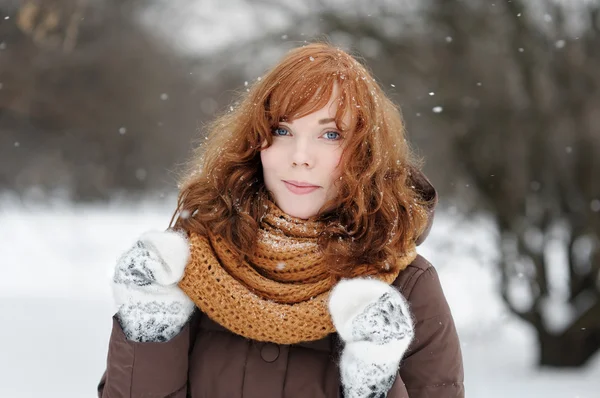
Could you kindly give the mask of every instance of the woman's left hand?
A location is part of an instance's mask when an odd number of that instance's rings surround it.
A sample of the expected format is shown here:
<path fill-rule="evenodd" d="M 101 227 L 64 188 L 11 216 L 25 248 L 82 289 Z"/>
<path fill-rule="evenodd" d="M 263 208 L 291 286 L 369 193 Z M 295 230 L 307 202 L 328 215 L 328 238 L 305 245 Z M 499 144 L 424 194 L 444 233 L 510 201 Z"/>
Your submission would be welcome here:
<path fill-rule="evenodd" d="M 329 302 L 329 310 L 336 330 L 345 344 L 340 361 L 340 372 L 345 398 L 358 398 L 376 396 L 385 396 L 391 387 L 398 373 L 399 365 L 414 336 L 414 327 L 407 301 L 396 288 L 376 279 L 364 278 L 355 278 L 340 281 L 331 292 Z"/>

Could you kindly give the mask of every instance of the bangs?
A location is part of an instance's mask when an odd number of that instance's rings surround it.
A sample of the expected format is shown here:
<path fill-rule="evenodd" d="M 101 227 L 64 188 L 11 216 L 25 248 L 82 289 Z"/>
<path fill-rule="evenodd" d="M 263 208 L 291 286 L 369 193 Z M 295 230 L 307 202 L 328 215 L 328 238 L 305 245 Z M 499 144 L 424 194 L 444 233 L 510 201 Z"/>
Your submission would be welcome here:
<path fill-rule="evenodd" d="M 335 119 L 337 127 L 342 131 L 351 131 L 356 129 L 363 112 L 363 106 L 369 107 L 360 103 L 369 92 L 365 78 L 359 75 L 354 68 L 349 68 L 345 65 L 332 65 L 332 59 L 323 55 L 320 63 L 318 55 L 298 61 L 275 85 L 266 102 L 265 109 L 268 123 L 272 129 L 283 121 L 290 122 L 296 119 L 303 117 L 321 109 L 330 101 L 335 88 L 337 85 L 337 108 Z M 344 125 L 343 118 L 349 112 L 349 125 Z"/>

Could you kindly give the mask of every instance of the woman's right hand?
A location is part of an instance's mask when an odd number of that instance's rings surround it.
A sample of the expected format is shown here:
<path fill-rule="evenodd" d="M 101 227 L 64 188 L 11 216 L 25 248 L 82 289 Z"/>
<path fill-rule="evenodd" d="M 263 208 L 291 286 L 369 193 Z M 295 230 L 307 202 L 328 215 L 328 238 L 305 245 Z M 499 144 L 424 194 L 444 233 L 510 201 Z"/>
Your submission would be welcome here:
<path fill-rule="evenodd" d="M 120 257 L 114 270 L 111 283 L 114 299 L 118 307 L 117 317 L 125 335 L 130 340 L 140 342 L 165 342 L 177 335 L 189 319 L 195 308 L 195 304 L 177 285 L 183 276 L 190 254 L 188 242 L 183 234 L 173 231 L 152 231 L 143 234 L 132 247 Z"/>

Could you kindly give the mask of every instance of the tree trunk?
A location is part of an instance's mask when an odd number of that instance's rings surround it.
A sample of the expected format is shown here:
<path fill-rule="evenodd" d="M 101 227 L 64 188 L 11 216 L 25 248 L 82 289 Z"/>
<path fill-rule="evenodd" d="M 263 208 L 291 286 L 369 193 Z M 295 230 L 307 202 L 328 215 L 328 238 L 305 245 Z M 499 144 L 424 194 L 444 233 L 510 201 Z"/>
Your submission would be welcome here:
<path fill-rule="evenodd" d="M 571 329 L 562 334 L 554 335 L 544 331 L 538 331 L 539 347 L 539 366 L 562 367 L 578 367 L 583 365 L 597 352 L 600 347 L 600 330 L 587 329 L 573 330 Z"/>

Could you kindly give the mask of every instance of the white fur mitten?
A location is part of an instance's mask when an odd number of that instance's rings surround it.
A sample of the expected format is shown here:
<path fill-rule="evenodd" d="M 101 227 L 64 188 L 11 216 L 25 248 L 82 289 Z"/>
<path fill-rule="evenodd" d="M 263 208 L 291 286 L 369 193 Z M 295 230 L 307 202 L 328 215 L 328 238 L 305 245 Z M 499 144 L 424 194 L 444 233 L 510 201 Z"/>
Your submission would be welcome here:
<path fill-rule="evenodd" d="M 392 385 L 398 373 L 399 365 L 414 336 L 414 327 L 407 301 L 396 288 L 376 279 L 363 278 L 341 280 L 332 290 L 329 301 L 329 309 L 334 325 L 345 344 L 340 359 L 340 374 L 345 398 L 385 397 Z"/>
<path fill-rule="evenodd" d="M 114 299 L 118 307 L 117 318 L 128 340 L 140 342 L 166 342 L 179 333 L 195 309 L 195 304 L 177 285 L 182 277 L 190 255 L 188 242 L 182 234 L 172 231 L 153 231 L 143 234 L 133 246 L 120 257 L 114 270 L 111 283 Z"/>

